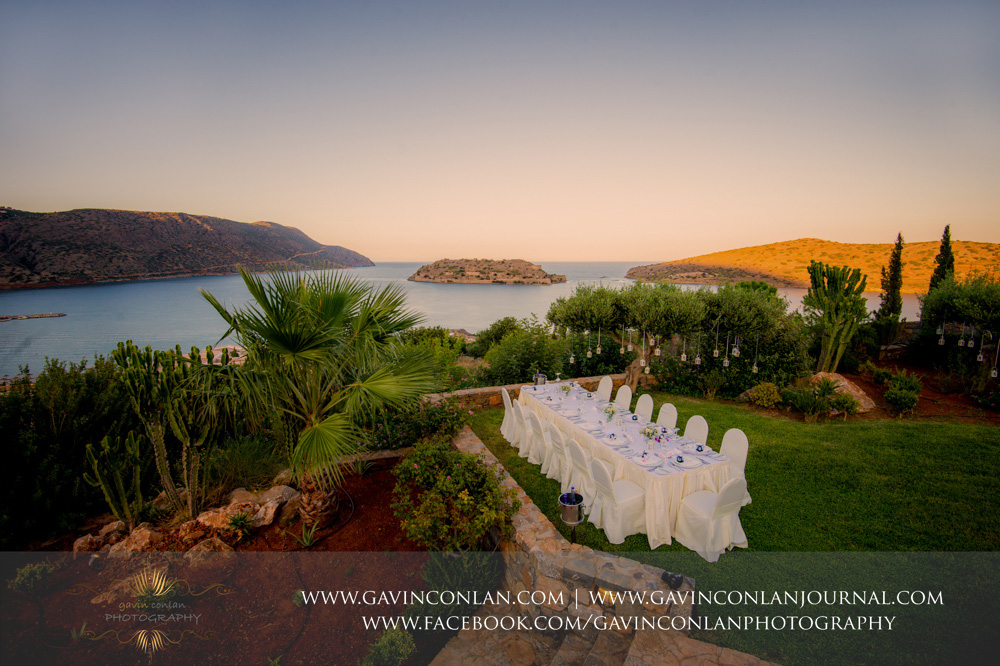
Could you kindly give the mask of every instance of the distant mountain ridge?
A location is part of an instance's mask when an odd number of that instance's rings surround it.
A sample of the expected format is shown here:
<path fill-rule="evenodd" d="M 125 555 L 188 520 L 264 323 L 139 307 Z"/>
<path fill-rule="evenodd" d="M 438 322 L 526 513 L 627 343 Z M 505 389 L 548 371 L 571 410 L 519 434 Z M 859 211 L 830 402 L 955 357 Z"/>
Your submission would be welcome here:
<path fill-rule="evenodd" d="M 839 266 L 844 265 L 859 269 L 868 276 L 867 291 L 880 291 L 881 266 L 888 264 L 893 244 L 852 244 L 806 238 L 717 252 L 673 261 L 630 268 L 627 277 L 645 281 L 660 281 L 695 284 L 720 284 L 752 279 L 761 280 L 780 287 L 809 287 L 807 268 L 811 260 Z M 935 264 L 934 260 L 940 247 L 940 240 L 909 243 L 904 240 L 902 292 L 907 293 L 926 293 Z M 968 241 L 952 241 L 955 263 L 956 277 L 960 279 L 973 270 L 994 273 L 1000 272 L 1000 244 Z"/>
<path fill-rule="evenodd" d="M 252 270 L 374 266 L 369 258 L 346 248 L 321 244 L 297 229 L 270 222 L 245 223 L 203 215 L 99 209 L 83 209 L 46 213 L 35 213 L 0 207 L 0 289 L 206 274 L 234 273 L 238 264 Z"/>

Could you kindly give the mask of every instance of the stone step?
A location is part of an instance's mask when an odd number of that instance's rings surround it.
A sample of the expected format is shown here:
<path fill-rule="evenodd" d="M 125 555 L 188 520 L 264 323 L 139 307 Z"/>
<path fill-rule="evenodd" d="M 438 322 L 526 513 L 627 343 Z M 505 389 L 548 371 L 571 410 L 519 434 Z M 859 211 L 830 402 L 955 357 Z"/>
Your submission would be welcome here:
<path fill-rule="evenodd" d="M 592 649 L 583 662 L 583 666 L 621 666 L 625 663 L 632 641 L 632 635 L 610 630 L 606 630 L 599 633 Z"/>
<path fill-rule="evenodd" d="M 551 662 L 551 666 L 576 666 L 583 663 L 587 658 L 591 651 L 595 642 L 596 636 L 592 636 L 588 638 L 576 633 L 568 633 L 563 640 L 555 654 Z"/>

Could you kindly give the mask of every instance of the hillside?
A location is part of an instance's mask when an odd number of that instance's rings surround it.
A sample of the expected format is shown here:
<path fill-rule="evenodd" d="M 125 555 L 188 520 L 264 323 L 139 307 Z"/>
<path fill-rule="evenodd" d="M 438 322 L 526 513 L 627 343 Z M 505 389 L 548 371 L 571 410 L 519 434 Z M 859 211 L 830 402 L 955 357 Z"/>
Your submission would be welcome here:
<path fill-rule="evenodd" d="M 240 264 L 252 270 L 271 268 L 297 269 L 375 265 L 367 257 L 342 247 L 319 244 L 297 229 L 270 222 L 243 223 L 221 218 L 181 213 L 165 213 L 91 209 L 46 213 L 35 213 L 0 207 L 0 289 L 204 274 L 233 273 Z"/>
<path fill-rule="evenodd" d="M 816 239 L 799 239 L 790 241 L 724 251 L 673 261 L 631 268 L 626 276 L 644 281 L 661 281 L 696 284 L 720 284 L 752 279 L 762 280 L 779 287 L 807 287 L 809 282 L 807 268 L 811 260 L 861 269 L 868 277 L 868 291 L 880 290 L 881 267 L 888 264 L 892 244 L 858 244 L 840 243 Z M 923 293 L 927 291 L 940 241 L 904 242 L 903 293 Z M 957 277 L 961 278 L 974 269 L 987 272 L 1000 272 L 1000 244 L 966 241 L 952 241 Z"/>
<path fill-rule="evenodd" d="M 485 259 L 463 259 L 457 260 L 443 259 L 421 267 L 409 278 L 410 281 L 421 282 L 476 284 L 548 284 L 566 282 L 566 276 L 547 273 L 538 265 L 519 259 L 497 261 Z"/>

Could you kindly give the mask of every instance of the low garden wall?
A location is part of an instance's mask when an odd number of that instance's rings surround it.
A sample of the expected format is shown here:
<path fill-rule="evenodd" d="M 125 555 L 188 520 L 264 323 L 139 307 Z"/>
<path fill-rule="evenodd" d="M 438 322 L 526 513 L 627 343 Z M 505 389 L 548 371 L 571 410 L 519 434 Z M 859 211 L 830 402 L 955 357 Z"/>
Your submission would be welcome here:
<path fill-rule="evenodd" d="M 475 408 L 497 407 L 502 405 L 501 389 L 507 390 L 512 400 L 516 400 L 519 396 L 520 388 L 526 383 L 522 383 L 500 386 L 466 389 L 445 393 L 429 394 L 424 396 L 424 400 L 433 401 L 448 399 L 452 399 Z M 582 387 L 595 392 L 602 376 L 575 378 L 565 380 L 578 382 Z M 626 375 L 622 374 L 611 375 L 614 391 L 624 384 Z"/>

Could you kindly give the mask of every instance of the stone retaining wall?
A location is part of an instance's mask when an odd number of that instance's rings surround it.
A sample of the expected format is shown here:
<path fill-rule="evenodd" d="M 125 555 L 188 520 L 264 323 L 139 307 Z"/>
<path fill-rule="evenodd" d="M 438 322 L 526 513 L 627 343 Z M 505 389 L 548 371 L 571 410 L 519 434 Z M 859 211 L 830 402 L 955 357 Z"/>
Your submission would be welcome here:
<path fill-rule="evenodd" d="M 690 603 L 682 605 L 649 603 L 640 607 L 630 603 L 600 603 L 590 606 L 591 592 L 639 590 L 660 591 L 664 596 L 672 590 L 664 581 L 664 570 L 577 544 L 572 544 L 565 539 L 508 473 L 503 480 L 504 485 L 514 489 L 522 506 L 513 519 L 515 531 L 514 540 L 500 545 L 506 562 L 505 585 L 514 593 L 524 590 L 558 594 L 571 601 L 568 605 L 555 606 L 546 604 L 522 606 L 517 610 L 530 616 L 559 614 L 583 618 L 594 615 L 647 616 L 653 618 L 662 615 L 690 617 L 692 610 Z M 488 463 L 499 463 L 470 428 L 466 427 L 455 438 L 454 443 L 459 450 L 478 455 Z M 684 577 L 678 592 L 694 590 L 694 580 Z M 572 601 L 578 591 L 580 602 L 578 607 Z M 591 621 L 589 632 L 596 632 Z"/>
<path fill-rule="evenodd" d="M 424 395 L 423 400 L 434 401 L 448 399 L 454 399 L 476 408 L 497 407 L 502 405 L 501 389 L 507 389 L 512 400 L 518 400 L 520 388 L 526 383 L 522 383 L 500 386 L 467 389 L 463 389 L 451 392 Z M 603 376 L 566 379 L 566 381 L 575 381 L 588 390 L 596 391 L 598 385 Z M 625 383 L 625 373 L 610 375 L 613 382 L 613 392 Z"/>

